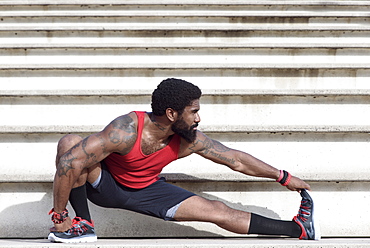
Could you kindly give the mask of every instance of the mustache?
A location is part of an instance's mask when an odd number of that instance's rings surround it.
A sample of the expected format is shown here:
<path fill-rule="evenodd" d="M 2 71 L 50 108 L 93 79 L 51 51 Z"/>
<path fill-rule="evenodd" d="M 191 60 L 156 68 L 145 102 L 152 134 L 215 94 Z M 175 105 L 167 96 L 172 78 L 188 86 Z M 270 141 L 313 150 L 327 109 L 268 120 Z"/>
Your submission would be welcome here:
<path fill-rule="evenodd" d="M 193 125 L 189 128 L 191 129 L 195 128 L 196 126 L 197 128 L 199 124 L 197 123 Z"/>

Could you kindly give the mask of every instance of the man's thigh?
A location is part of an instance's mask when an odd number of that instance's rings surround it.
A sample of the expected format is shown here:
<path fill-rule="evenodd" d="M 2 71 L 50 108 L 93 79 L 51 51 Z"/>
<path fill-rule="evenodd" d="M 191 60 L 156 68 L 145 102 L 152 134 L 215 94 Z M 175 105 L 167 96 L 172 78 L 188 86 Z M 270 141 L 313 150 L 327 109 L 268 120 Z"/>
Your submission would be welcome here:
<path fill-rule="evenodd" d="M 107 169 L 103 163 L 102 168 L 101 180 L 97 187 L 95 188 L 88 184 L 88 197 L 91 202 L 102 207 L 111 208 L 120 208 L 168 220 L 166 216 L 167 210 L 195 194 L 171 184 L 167 183 L 162 179 L 143 189 L 134 189 L 123 186 L 117 183 Z"/>
<path fill-rule="evenodd" d="M 178 221 L 198 221 L 215 222 L 218 218 L 222 218 L 229 214 L 229 213 L 234 210 L 230 208 L 223 203 L 219 201 L 211 200 L 206 199 L 200 196 L 192 196 L 182 202 L 175 215 L 174 219 Z"/>

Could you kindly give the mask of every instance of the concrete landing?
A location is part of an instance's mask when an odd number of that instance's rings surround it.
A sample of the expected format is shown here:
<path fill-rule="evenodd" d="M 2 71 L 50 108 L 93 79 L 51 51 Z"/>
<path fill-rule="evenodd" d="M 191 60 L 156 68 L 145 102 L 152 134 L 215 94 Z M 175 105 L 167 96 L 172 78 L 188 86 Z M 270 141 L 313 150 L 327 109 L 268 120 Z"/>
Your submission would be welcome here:
<path fill-rule="evenodd" d="M 66 248 L 70 247 L 77 248 L 124 248 L 139 248 L 146 247 L 167 248 L 180 247 L 193 248 L 207 248 L 211 247 L 236 248 L 245 247 L 249 248 L 268 247 L 282 247 L 286 248 L 293 247 L 316 247 L 327 248 L 356 247 L 370 247 L 370 238 L 325 238 L 318 241 L 306 241 L 287 238 L 216 238 L 188 239 L 180 238 L 178 239 L 100 239 L 94 243 L 71 244 L 51 243 L 45 239 L 0 239 L 0 247 L 9 248 L 14 248 L 55 247 L 61 247 Z"/>

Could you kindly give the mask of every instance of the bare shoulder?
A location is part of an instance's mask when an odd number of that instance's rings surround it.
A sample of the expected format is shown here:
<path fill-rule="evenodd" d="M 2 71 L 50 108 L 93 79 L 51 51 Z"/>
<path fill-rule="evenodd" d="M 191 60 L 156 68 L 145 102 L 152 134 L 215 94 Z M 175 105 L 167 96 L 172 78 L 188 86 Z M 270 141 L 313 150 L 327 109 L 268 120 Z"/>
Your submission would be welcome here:
<path fill-rule="evenodd" d="M 107 142 L 111 145 L 116 147 L 116 151 L 123 155 L 127 154 L 131 149 L 135 142 L 137 137 L 137 117 L 135 113 L 131 111 L 131 113 L 124 115 L 118 117 L 111 122 L 103 131 L 107 138 Z"/>
<path fill-rule="evenodd" d="M 135 113 L 134 112 L 130 112 L 130 113 L 123 115 L 120 116 L 113 120 L 108 126 L 109 127 L 116 130 L 129 131 L 134 128 L 135 129 L 136 129 L 137 123 L 137 117 Z"/>

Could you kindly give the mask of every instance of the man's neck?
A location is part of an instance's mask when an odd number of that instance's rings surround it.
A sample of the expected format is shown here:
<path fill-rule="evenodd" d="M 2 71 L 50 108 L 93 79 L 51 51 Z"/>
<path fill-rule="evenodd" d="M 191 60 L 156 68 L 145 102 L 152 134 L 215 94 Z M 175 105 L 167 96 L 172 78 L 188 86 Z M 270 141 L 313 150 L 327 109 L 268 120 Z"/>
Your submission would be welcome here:
<path fill-rule="evenodd" d="M 163 139 L 167 139 L 169 136 L 174 134 L 174 133 L 171 129 L 171 125 L 167 118 L 164 116 L 157 116 L 152 113 L 149 113 L 149 117 L 152 125 L 153 134 L 158 137 L 156 138 Z"/>

